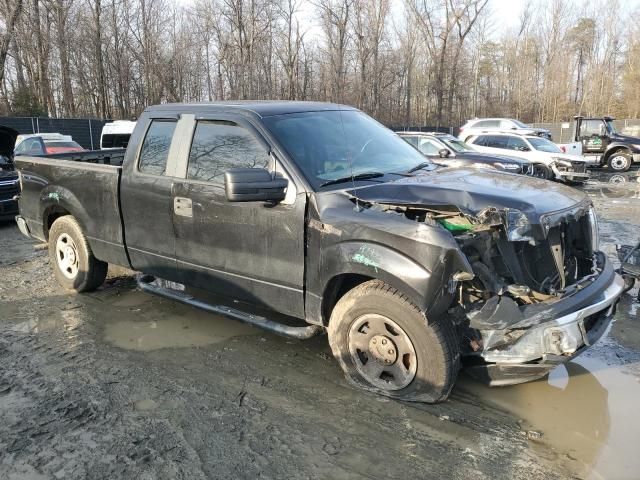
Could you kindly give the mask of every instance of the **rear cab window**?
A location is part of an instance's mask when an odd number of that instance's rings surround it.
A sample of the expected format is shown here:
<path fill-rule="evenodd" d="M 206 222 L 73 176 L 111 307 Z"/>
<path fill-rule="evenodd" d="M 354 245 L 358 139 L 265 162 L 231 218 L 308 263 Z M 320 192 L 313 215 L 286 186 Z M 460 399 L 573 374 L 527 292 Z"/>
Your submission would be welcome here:
<path fill-rule="evenodd" d="M 177 122 L 174 120 L 166 120 L 152 120 L 151 124 L 147 131 L 140 153 L 138 165 L 139 172 L 160 176 L 165 174 L 168 156 L 169 151 Z"/>
<path fill-rule="evenodd" d="M 188 158 L 187 179 L 207 182 L 224 188 L 224 171 L 235 168 L 268 168 L 270 157 L 266 149 L 248 129 L 234 122 L 224 120 L 199 120 L 196 125 Z"/>

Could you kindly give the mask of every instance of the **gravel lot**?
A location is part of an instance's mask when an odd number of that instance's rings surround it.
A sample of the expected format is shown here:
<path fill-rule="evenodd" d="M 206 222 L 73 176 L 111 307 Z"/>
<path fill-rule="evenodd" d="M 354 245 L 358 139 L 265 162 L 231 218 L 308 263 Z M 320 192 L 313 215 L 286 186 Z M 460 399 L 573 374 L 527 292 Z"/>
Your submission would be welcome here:
<path fill-rule="evenodd" d="M 462 375 L 449 401 L 435 406 L 400 403 L 351 389 L 346 383 L 323 336 L 305 342 L 290 340 L 138 291 L 129 273 L 115 270 L 100 291 L 76 296 L 61 290 L 51 276 L 46 250 L 21 236 L 14 224 L 0 225 L 0 479 L 81 478 L 104 479 L 293 478 L 449 478 L 464 479 L 639 478 L 640 460 L 635 452 L 640 433 L 636 403 L 640 395 L 640 331 L 635 290 L 624 296 L 615 323 L 605 339 L 580 359 L 554 371 L 549 379 L 515 387 L 487 389 Z M 640 240 L 640 183 L 609 184 L 606 176 L 586 187 L 599 209 L 604 249 L 614 258 L 616 243 L 632 243 Z"/>

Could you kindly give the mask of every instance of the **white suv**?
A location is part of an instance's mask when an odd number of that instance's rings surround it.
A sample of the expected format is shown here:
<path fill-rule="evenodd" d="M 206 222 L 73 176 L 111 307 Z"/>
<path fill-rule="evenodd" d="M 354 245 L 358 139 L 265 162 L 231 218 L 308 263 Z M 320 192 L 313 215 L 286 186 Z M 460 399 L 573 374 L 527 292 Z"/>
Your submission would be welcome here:
<path fill-rule="evenodd" d="M 559 147 L 547 139 L 534 135 L 522 135 L 511 133 L 496 132 L 494 133 L 485 133 L 478 135 L 474 135 L 467 139 L 467 143 L 472 145 L 481 152 L 494 153 L 501 153 L 526 159 L 532 162 L 544 164 L 547 168 L 546 178 L 572 182 L 585 182 L 590 176 L 586 169 L 587 161 L 580 156 L 563 153 Z"/>
<path fill-rule="evenodd" d="M 493 131 L 504 131 L 510 133 L 515 133 L 538 136 L 552 140 L 551 132 L 548 130 L 531 126 L 514 119 L 500 118 L 485 118 L 483 119 L 476 119 L 470 120 L 464 125 L 460 129 L 458 137 L 464 141 L 473 135 L 478 135 L 482 133 L 486 133 L 488 130 Z"/>

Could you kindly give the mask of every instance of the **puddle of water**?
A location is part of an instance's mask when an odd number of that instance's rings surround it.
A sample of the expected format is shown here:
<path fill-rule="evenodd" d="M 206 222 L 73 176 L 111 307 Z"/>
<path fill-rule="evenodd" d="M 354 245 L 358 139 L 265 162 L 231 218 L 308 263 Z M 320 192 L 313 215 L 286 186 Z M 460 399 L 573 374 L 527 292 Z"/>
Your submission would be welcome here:
<path fill-rule="evenodd" d="M 548 379 L 515 386 L 491 389 L 467 378 L 460 377 L 460 388 L 471 391 L 485 400 L 525 420 L 528 427 L 544 432 L 543 440 L 577 463 L 578 473 L 590 479 L 639 479 L 640 457 L 637 453 L 637 446 L 640 439 L 640 418 L 637 407 L 640 396 L 640 381 L 634 376 L 624 372 L 623 367 L 607 365 L 601 358 L 583 356 L 552 371 Z"/>
<path fill-rule="evenodd" d="M 146 351 L 168 348 L 195 347 L 208 345 L 221 342 L 236 336 L 256 335 L 262 332 L 258 329 L 234 320 L 200 311 L 194 308 L 186 307 L 174 304 L 168 309 L 153 309 L 153 318 L 144 318 L 149 310 L 145 308 L 136 308 L 154 297 L 138 292 L 131 292 L 124 295 L 113 303 L 115 307 L 129 307 L 117 315 L 116 319 L 105 324 L 105 340 L 123 349 Z"/>

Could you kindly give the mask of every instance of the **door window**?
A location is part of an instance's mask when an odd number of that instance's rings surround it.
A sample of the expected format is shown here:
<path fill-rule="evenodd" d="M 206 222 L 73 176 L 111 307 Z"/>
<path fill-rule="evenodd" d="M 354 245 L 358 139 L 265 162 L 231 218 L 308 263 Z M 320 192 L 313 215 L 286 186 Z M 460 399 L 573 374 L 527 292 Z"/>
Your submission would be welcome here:
<path fill-rule="evenodd" d="M 494 128 L 499 128 L 500 126 L 500 121 L 498 120 L 483 120 L 478 122 L 471 128 L 487 128 L 485 129 Z"/>
<path fill-rule="evenodd" d="M 197 180 L 207 181 L 219 185 L 224 185 L 224 171 L 235 168 L 266 168 L 269 163 L 269 156 L 266 150 L 248 130 L 232 122 L 226 121 L 198 121 L 189 155 L 187 178 Z"/>
<path fill-rule="evenodd" d="M 420 138 L 419 149 L 423 154 L 428 155 L 439 155 L 439 152 L 443 147 L 432 140 L 427 138 Z"/>
<path fill-rule="evenodd" d="M 157 175 L 163 175 L 165 174 L 168 155 L 174 131 L 176 127 L 176 121 L 168 120 L 153 120 L 148 130 L 140 152 L 139 169 L 142 172 Z"/>
<path fill-rule="evenodd" d="M 507 141 L 507 148 L 511 150 L 520 151 L 527 151 L 530 149 L 529 148 L 526 143 L 523 139 L 518 137 L 510 136 Z"/>
<path fill-rule="evenodd" d="M 582 137 L 596 135 L 600 136 L 604 135 L 604 123 L 600 120 L 583 120 L 581 126 L 581 130 L 580 134 Z"/>
<path fill-rule="evenodd" d="M 505 149 L 508 148 L 508 137 L 504 136 L 493 135 L 491 136 L 487 136 L 485 145 L 488 147 Z"/>

